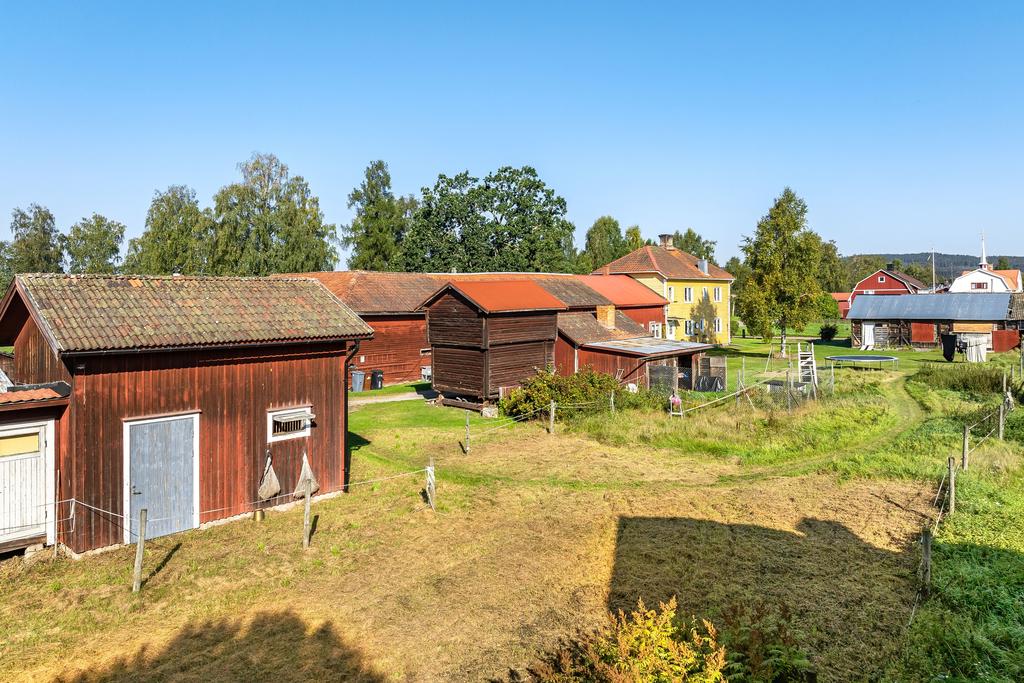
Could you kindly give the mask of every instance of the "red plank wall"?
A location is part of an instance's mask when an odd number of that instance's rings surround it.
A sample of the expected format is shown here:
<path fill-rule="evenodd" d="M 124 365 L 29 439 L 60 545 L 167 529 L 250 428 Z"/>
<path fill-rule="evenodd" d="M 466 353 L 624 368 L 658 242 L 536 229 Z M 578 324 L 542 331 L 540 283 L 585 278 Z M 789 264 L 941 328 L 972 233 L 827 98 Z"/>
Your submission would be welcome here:
<path fill-rule="evenodd" d="M 626 308 L 619 308 L 627 317 L 640 324 L 649 332 L 651 322 L 656 322 L 664 325 L 666 321 L 665 310 L 664 306 L 654 306 L 650 307 Z"/>
<path fill-rule="evenodd" d="M 268 409 L 310 405 L 316 417 L 310 436 L 271 444 L 274 466 L 284 493 L 293 490 L 299 474 L 302 452 L 306 451 L 322 493 L 341 489 L 344 481 L 345 427 L 343 413 L 346 392 L 343 371 L 345 344 L 318 347 L 286 347 L 245 349 L 234 351 L 199 351 L 87 357 L 75 362 L 70 449 L 65 449 L 62 477 L 66 482 L 62 494 L 123 515 L 123 420 L 200 410 L 200 506 L 202 522 L 251 511 L 265 459 Z M 121 521 L 96 513 L 85 513 L 79 505 L 74 536 L 64 541 L 76 551 L 124 542 Z"/>
<path fill-rule="evenodd" d="M 421 368 L 431 365 L 431 357 L 427 340 L 425 315 L 419 314 L 405 315 L 375 316 L 367 315 L 361 316 L 374 330 L 373 338 L 362 342 L 359 351 L 353 359 L 351 366 L 369 372 L 374 369 L 384 370 L 384 385 L 397 384 L 418 381 L 421 377 Z"/>

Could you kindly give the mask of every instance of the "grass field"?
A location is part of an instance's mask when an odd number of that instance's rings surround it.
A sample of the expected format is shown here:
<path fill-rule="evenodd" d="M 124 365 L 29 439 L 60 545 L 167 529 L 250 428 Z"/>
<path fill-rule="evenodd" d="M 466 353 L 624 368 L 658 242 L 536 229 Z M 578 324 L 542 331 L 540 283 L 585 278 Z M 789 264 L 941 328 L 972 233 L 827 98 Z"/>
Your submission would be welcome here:
<path fill-rule="evenodd" d="M 586 416 L 561 424 L 553 436 L 534 422 L 486 432 L 501 423 L 473 416 L 472 449 L 462 454 L 464 412 L 409 402 L 362 406 L 351 413 L 352 481 L 371 480 L 420 469 L 432 456 L 437 466 L 439 511 L 431 513 L 421 497 L 422 473 L 352 487 L 352 493 L 315 503 L 316 529 L 311 550 L 301 550 L 301 509 L 272 512 L 262 524 L 246 520 L 157 540 L 147 546 L 144 590 L 135 596 L 129 590 L 133 549 L 125 548 L 77 562 L 44 554 L 0 564 L 0 680 L 222 680 L 229 679 L 407 681 L 487 680 L 524 667 L 563 638 L 601 624 L 607 611 L 678 597 L 681 613 L 718 620 L 729 607 L 760 599 L 785 606 L 821 680 L 932 680 L 937 674 L 961 679 L 1020 680 L 1024 575 L 1020 460 L 1024 452 L 1024 410 L 1012 414 L 1005 443 L 989 440 L 973 455 L 971 471 L 961 477 L 960 512 L 942 526 L 936 542 L 933 597 L 919 606 L 908 629 L 916 596 L 917 532 L 935 513 L 931 501 L 947 456 L 958 451 L 962 420 L 992 399 L 935 388 L 894 372 L 841 371 L 836 397 L 786 412 L 764 404 L 733 403 L 674 422 L 659 413 L 624 412 Z M 753 341 L 741 351 L 764 362 Z"/>

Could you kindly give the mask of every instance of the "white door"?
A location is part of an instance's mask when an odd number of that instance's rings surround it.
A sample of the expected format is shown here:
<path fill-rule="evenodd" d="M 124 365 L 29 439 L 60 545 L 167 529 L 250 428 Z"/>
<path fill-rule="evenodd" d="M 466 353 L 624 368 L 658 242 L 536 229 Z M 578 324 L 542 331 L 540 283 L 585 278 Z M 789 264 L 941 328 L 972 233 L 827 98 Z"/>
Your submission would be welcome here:
<path fill-rule="evenodd" d="M 199 414 L 189 414 L 124 422 L 125 456 L 125 508 L 130 518 L 125 526 L 125 543 L 133 542 L 138 534 L 139 512 L 147 508 L 147 537 L 152 538 L 176 533 L 199 526 L 199 468 L 198 455 L 199 433 Z"/>
<path fill-rule="evenodd" d="M 874 334 L 875 324 L 866 322 L 862 324 L 862 343 L 861 350 L 868 350 L 873 349 L 875 342 L 875 336 Z"/>
<path fill-rule="evenodd" d="M 0 427 L 0 543 L 4 543 L 44 536 L 48 545 L 55 541 L 54 508 L 54 479 L 52 443 L 53 423 L 49 422 L 27 423 Z"/>

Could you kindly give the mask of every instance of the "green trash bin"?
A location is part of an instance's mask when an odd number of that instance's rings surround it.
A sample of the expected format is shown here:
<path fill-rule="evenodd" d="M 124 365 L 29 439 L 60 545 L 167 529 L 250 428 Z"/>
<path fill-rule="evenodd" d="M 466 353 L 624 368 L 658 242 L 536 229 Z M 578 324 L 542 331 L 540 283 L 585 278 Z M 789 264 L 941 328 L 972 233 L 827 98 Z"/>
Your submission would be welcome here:
<path fill-rule="evenodd" d="M 365 372 L 357 369 L 352 369 L 351 374 L 351 390 L 354 392 L 361 392 L 364 390 Z"/>

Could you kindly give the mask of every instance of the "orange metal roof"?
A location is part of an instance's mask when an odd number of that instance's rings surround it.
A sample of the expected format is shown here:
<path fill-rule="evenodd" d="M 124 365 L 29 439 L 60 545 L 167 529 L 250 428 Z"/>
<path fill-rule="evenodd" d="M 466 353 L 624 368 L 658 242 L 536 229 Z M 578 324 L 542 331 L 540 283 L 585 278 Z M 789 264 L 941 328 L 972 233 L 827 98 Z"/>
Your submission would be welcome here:
<path fill-rule="evenodd" d="M 1012 291 L 1017 290 L 1020 286 L 1020 282 L 1021 270 L 993 270 L 993 272 L 1004 279 Z"/>
<path fill-rule="evenodd" d="M 851 297 L 851 293 L 847 292 L 841 293 L 830 293 L 830 295 L 835 301 L 840 302 L 848 302 Z"/>
<path fill-rule="evenodd" d="M 8 391 L 0 393 L 0 404 L 5 404 L 20 403 L 53 399 L 58 398 L 62 398 L 60 394 L 54 390 L 49 388 L 39 388 L 35 389 L 18 391 Z"/>
<path fill-rule="evenodd" d="M 616 306 L 662 306 L 668 304 L 667 300 L 649 288 L 628 275 L 582 275 L 577 277 L 588 286 L 607 298 Z"/>
<path fill-rule="evenodd" d="M 541 310 L 566 310 L 567 306 L 563 302 L 547 292 L 535 282 L 528 280 L 454 280 L 448 285 L 465 296 L 484 311 L 488 313 Z M 432 299 L 444 289 L 444 287 L 429 298 Z"/>

